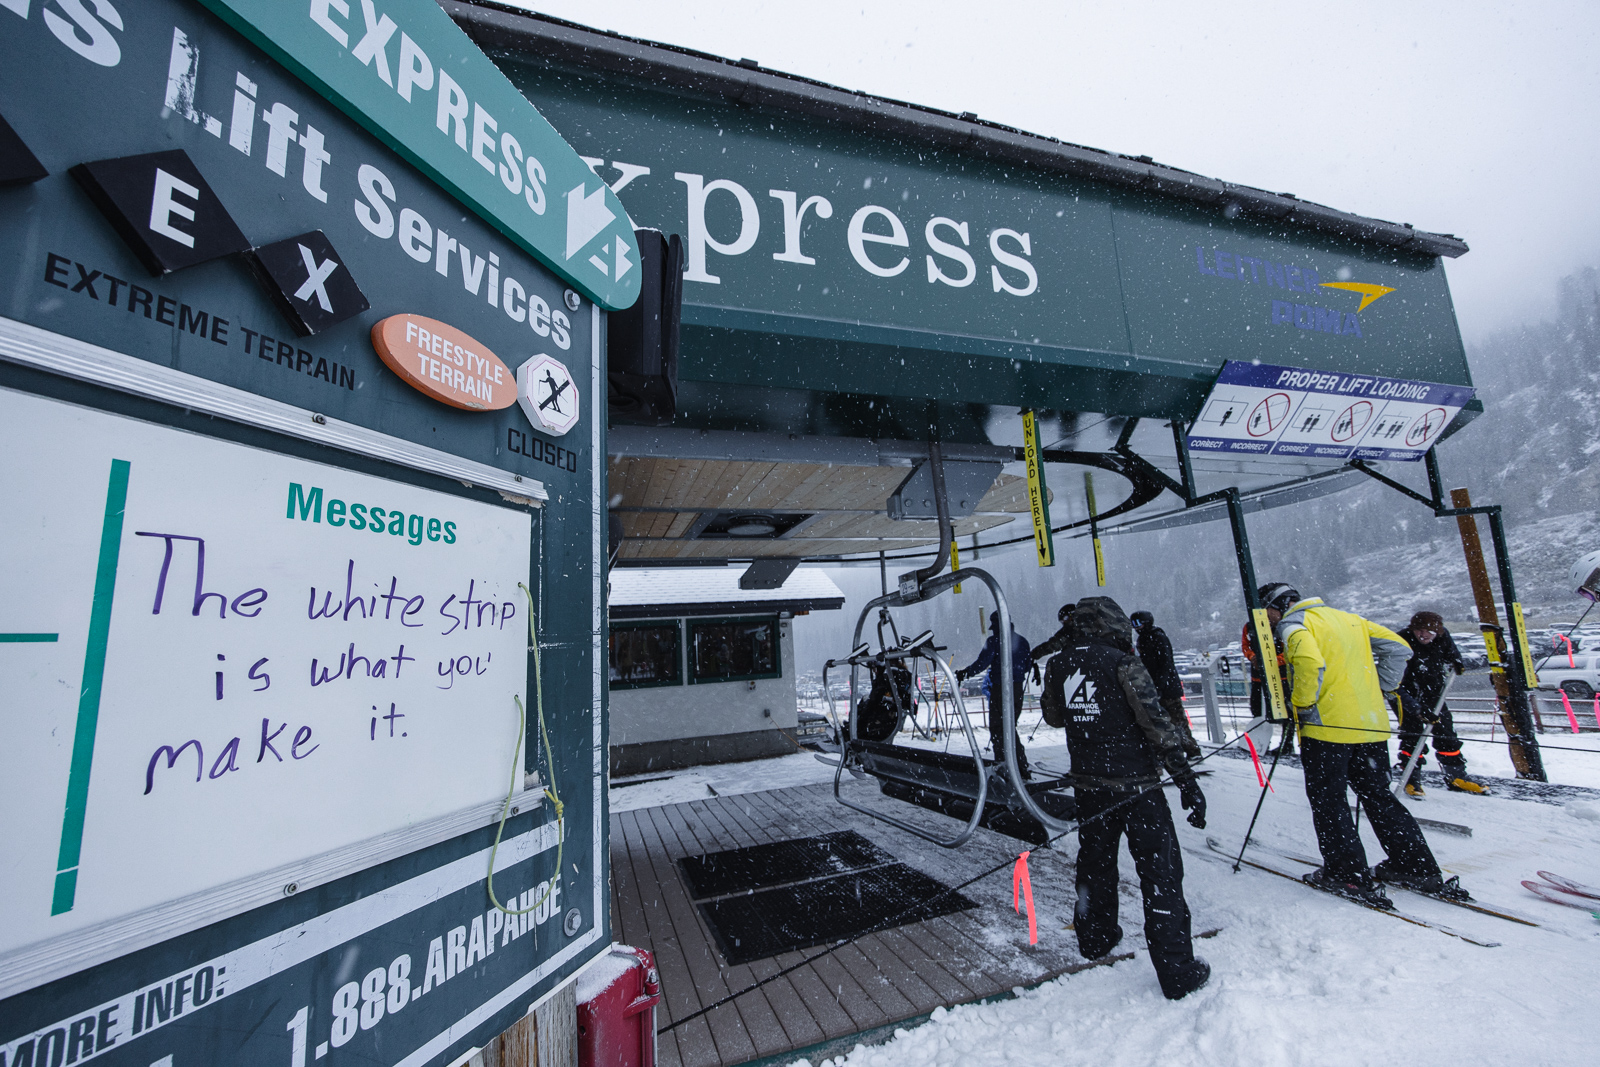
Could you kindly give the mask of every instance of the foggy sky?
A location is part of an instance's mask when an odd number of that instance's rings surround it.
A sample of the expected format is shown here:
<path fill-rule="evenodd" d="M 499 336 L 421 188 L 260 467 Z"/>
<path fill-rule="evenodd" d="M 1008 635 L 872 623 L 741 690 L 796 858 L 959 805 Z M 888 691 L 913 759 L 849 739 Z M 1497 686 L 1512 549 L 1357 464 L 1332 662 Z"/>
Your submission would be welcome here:
<path fill-rule="evenodd" d="M 1165 164 L 1463 238 L 1473 251 L 1446 266 L 1467 343 L 1498 327 L 1548 315 L 1556 279 L 1600 260 L 1600 199 L 1593 190 L 1600 165 L 1600 4 L 1592 3 L 1175 3 L 876 3 L 679 0 L 515 0 L 522 6 L 586 25 L 721 55 L 871 93 L 980 117 L 1096 148 L 1152 157 Z"/>

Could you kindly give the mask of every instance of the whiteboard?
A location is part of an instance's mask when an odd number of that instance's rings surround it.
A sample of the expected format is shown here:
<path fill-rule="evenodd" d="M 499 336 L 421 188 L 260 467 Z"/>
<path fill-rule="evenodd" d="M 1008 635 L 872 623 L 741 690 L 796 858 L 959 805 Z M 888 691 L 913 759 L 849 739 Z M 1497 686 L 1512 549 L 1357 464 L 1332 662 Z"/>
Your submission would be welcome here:
<path fill-rule="evenodd" d="M 0 954 L 368 839 L 417 826 L 505 795 L 518 732 L 513 696 L 526 700 L 528 615 L 518 581 L 530 584 L 531 516 L 527 511 L 487 504 L 17 392 L 0 390 L 0 542 L 6 546 L 0 593 Z"/>

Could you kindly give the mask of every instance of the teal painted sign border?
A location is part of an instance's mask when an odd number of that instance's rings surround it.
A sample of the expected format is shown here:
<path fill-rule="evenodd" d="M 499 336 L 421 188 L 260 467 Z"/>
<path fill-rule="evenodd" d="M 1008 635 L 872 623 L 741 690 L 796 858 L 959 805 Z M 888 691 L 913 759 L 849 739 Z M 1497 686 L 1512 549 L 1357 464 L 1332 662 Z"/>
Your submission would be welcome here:
<path fill-rule="evenodd" d="M 98 718 L 131 464 L 124 460 L 113 460 L 110 472 L 78 710 L 70 768 L 61 841 L 52 902 L 52 915 L 58 915 L 73 909 Z"/>
<path fill-rule="evenodd" d="M 552 126 L 433 0 L 200 0 L 207 7 L 496 228 L 605 310 L 620 310 L 635 303 L 641 281 L 632 223 L 617 197 Z"/>

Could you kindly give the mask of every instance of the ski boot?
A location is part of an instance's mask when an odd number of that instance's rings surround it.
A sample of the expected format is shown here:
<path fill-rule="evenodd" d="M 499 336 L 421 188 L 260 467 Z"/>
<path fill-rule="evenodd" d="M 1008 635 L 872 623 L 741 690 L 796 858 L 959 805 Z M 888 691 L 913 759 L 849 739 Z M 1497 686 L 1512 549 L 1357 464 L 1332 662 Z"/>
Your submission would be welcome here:
<path fill-rule="evenodd" d="M 1469 902 L 1474 898 L 1459 884 L 1459 875 L 1446 879 L 1441 875 L 1412 875 L 1399 870 L 1386 858 L 1371 871 L 1377 882 L 1396 885 L 1421 893 L 1456 901 Z"/>
<path fill-rule="evenodd" d="M 1412 772 L 1404 787 L 1404 791 L 1407 797 L 1414 800 L 1425 800 L 1420 763 L 1411 771 Z"/>
<path fill-rule="evenodd" d="M 1447 790 L 1453 792 L 1461 792 L 1479 795 L 1488 795 L 1488 789 L 1482 784 L 1469 777 L 1464 768 L 1459 769 L 1446 767 L 1442 770 L 1446 780 Z"/>
<path fill-rule="evenodd" d="M 1211 969 L 1207 961 L 1202 958 L 1196 957 L 1188 964 L 1177 969 L 1175 973 L 1168 975 L 1158 975 L 1164 996 L 1170 1000 L 1179 1000 L 1206 985 L 1211 975 Z"/>
<path fill-rule="evenodd" d="M 1302 876 L 1302 880 L 1312 886 L 1347 898 L 1370 907 L 1393 911 L 1394 906 L 1379 882 L 1368 871 L 1353 878 L 1332 877 L 1323 866 L 1315 870 Z"/>

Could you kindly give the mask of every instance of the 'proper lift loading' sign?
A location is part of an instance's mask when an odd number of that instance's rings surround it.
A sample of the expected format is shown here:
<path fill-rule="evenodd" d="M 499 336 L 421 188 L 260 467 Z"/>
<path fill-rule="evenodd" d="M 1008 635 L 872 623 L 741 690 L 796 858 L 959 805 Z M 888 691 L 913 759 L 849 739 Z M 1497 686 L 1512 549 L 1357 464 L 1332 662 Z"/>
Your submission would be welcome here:
<path fill-rule="evenodd" d="M 1279 457 L 1305 461 L 1413 461 L 1422 458 L 1475 393 L 1472 387 L 1228 360 L 1188 434 L 1189 451 Z"/>
<path fill-rule="evenodd" d="M 516 697 L 526 700 L 528 605 L 517 585 L 530 575 L 529 514 L 10 391 L 0 391 L 0 453 L 5 454 L 7 506 L 0 514 L 8 564 L 0 581 L 0 653 L 6 673 L 6 767 L 0 786 L 0 898 L 5 902 L 0 958 L 29 945 L 228 887 L 242 909 L 277 898 L 292 872 L 253 896 L 239 888 L 264 874 L 503 798 L 517 736 Z"/>

